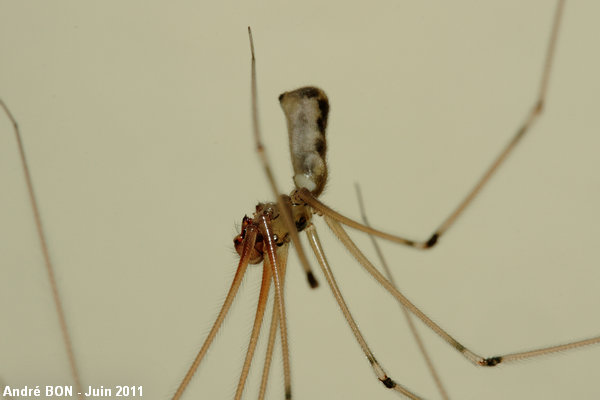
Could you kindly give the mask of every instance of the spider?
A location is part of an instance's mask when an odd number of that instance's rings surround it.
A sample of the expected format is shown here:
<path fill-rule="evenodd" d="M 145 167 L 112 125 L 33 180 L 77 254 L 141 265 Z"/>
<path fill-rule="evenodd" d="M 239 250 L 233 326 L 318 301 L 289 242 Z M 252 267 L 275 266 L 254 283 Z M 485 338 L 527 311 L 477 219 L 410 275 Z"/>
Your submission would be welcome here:
<path fill-rule="evenodd" d="M 247 44 L 237 23 L 235 46 L 224 46 L 237 57 L 223 64 L 221 46 L 194 44 L 191 15 L 188 26 L 164 43 L 177 54 L 197 53 L 190 61 L 171 65 L 174 53 L 163 54 L 155 74 L 147 73 L 151 60 L 86 56 L 100 53 L 91 36 L 82 35 L 78 66 L 64 49 L 52 74 L 12 73 L 5 95 L 24 130 L 44 215 L 66 305 L 83 372 L 94 381 L 143 381 L 152 393 L 170 393 L 218 307 L 233 272 L 234 256 L 227 256 L 233 222 L 256 201 L 272 198 L 253 157 L 246 118 L 238 128 L 227 116 L 247 113 L 249 97 L 238 89 L 247 87 Z M 373 15 L 394 14 L 394 24 L 367 23 L 368 27 L 387 26 L 388 35 L 367 35 L 352 18 L 339 28 L 325 27 L 313 32 L 320 40 L 299 36 L 292 25 L 285 46 L 298 60 L 310 58 L 299 43 L 321 44 L 330 33 L 327 49 L 314 49 L 313 62 L 280 64 L 282 47 L 272 42 L 284 21 L 262 29 L 249 17 L 258 34 L 261 114 L 272 165 L 289 165 L 284 135 L 272 133 L 285 127 L 274 102 L 281 89 L 312 82 L 326 89 L 332 103 L 329 135 L 331 179 L 323 200 L 345 213 L 358 216 L 352 185 L 361 181 L 372 225 L 419 238 L 427 236 L 470 186 L 524 116 L 534 95 L 552 10 L 544 3 L 529 14 L 523 9 L 504 19 L 497 9 L 487 15 L 473 8 L 473 18 L 450 17 L 436 23 L 448 29 L 430 40 L 443 38 L 456 47 L 434 50 L 414 40 L 434 28 L 413 28 L 397 19 L 427 21 L 426 11 L 407 12 L 384 4 Z M 596 334 L 597 325 L 582 308 L 595 305 L 593 245 L 584 242 L 595 238 L 592 207 L 584 217 L 574 217 L 571 210 L 584 211 L 584 200 L 594 204 L 593 155 L 593 112 L 584 109 L 595 102 L 585 97 L 593 81 L 593 62 L 583 50 L 592 25 L 579 20 L 595 13 L 574 3 L 567 9 L 546 111 L 533 133 L 460 222 L 432 252 L 423 254 L 382 244 L 403 291 L 439 323 L 483 352 L 499 353 Z M 328 389 L 347 397 L 389 396 L 372 377 L 327 290 L 307 291 L 292 255 L 287 278 L 295 397 L 328 396 Z M 457 398 L 476 397 L 478 393 L 537 397 L 548 381 L 547 368 L 579 373 L 553 380 L 547 399 L 562 391 L 581 390 L 584 396 L 594 392 L 590 370 L 572 359 L 586 359 L 594 349 L 488 371 L 473 369 L 427 333 L 423 333 L 441 373 L 447 370 L 450 394 Z M 396 305 L 343 255 L 327 253 L 335 271 L 351 307 L 379 359 L 395 378 L 427 397 L 427 373 L 409 361 L 410 339 L 381 318 L 383 303 L 403 322 Z M 24 343 L 9 360 L 21 360 L 25 354 L 37 355 L 36 376 L 69 376 L 57 366 L 64 357 L 55 334 L 56 325 L 43 277 L 29 273 L 16 284 L 33 309 L 12 306 L 18 294 L 8 295 L 6 316 L 11 309 L 31 324 L 5 334 L 8 343 Z M 241 297 L 193 390 L 229 395 L 227 387 L 235 381 L 247 338 L 251 309 Z M 33 258 L 36 243 L 30 232 L 17 240 L 31 212 L 11 207 L 8 237 Z M 213 66 L 234 65 L 224 87 L 207 91 L 209 78 L 193 72 Z M 517 280 L 525 274 L 529 283 L 542 274 L 558 275 L 561 285 L 531 289 Z M 498 54 L 468 59 L 467 55 L 481 54 L 468 45 L 461 54 L 458 38 L 472 37 L 479 31 L 480 48 Z M 6 67 L 33 68 L 44 63 L 6 56 Z M 190 66 L 186 80 L 161 83 L 160 72 L 170 67 L 169 79 L 177 79 Z M 318 54 L 330 54 L 337 68 L 314 62 Z M 15 161 L 2 170 L 22 185 Z M 525 333 L 506 325 L 530 323 L 534 311 L 536 324 Z M 513 287 L 490 297 L 502 277 Z M 24 89 L 33 76 L 43 77 L 46 84 Z M 129 37 L 128 42 L 148 45 L 152 38 Z M 291 172 L 276 172 L 282 189 Z M 475 81 L 482 91 L 469 92 L 465 82 Z M 189 210 L 202 210 L 202 220 L 191 220 Z M 310 329 L 301 322 L 309 320 L 328 328 Z M 501 19 L 496 43 L 491 23 Z M 254 298 L 253 284 L 245 284 L 247 299 Z M 513 196 L 533 187 L 538 195 Z M 114 87 L 89 77 L 114 79 Z M 478 60 L 483 62 L 462 75 L 461 71 Z M 15 362 L 7 371 L 22 377 Z M 341 388 L 341 382 L 358 382 L 357 387 Z M 39 53 L 46 64 L 58 58 Z M 446 92 L 453 96 L 442 106 L 438 105 Z M 151 81 L 168 91 L 149 90 Z M 35 334 L 37 328 L 48 327 L 46 336 Z M 20 29 L 4 24 L 17 38 Z M 560 70 L 576 64 L 577 73 Z M 148 356 L 147 349 L 168 346 Z M 166 106 L 178 98 L 174 113 Z M 14 48 L 27 48 L 23 42 L 14 42 Z M 435 55 L 424 70 L 428 53 Z M 464 35 L 450 38 L 450 29 Z M 567 115 L 568 125 L 555 121 Z M 485 246 L 483 232 L 492 232 Z M 494 333 L 477 329 L 494 326 Z M 523 53 L 510 53 L 519 44 Z M 9 204 L 25 204 L 21 197 Z M 281 386 L 274 376 L 274 391 Z M 572 186 L 585 181 L 584 189 Z M 23 100 L 12 100 L 18 92 Z"/>

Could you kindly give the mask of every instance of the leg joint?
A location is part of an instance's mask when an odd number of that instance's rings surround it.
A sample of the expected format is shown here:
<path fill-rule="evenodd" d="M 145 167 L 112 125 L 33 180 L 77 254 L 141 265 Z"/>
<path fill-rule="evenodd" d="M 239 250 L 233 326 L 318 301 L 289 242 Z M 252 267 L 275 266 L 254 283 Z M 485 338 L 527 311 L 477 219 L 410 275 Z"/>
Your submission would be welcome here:
<path fill-rule="evenodd" d="M 396 387 L 396 383 L 390 378 L 386 376 L 384 379 L 380 379 L 381 382 L 383 383 L 385 387 L 389 389 L 394 389 L 392 388 Z"/>

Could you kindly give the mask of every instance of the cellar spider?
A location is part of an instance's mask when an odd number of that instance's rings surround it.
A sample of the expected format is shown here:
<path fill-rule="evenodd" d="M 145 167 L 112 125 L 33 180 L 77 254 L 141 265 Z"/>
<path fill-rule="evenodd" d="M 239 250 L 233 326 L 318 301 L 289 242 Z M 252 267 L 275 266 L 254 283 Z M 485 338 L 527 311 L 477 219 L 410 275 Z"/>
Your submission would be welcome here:
<path fill-rule="evenodd" d="M 230 241 L 241 212 L 249 213 L 254 202 L 273 198 L 251 151 L 248 106 L 247 40 L 240 26 L 254 25 L 259 46 L 261 119 L 273 166 L 289 166 L 284 122 L 275 101 L 281 90 L 311 82 L 325 88 L 333 104 L 329 132 L 331 183 L 322 200 L 358 218 L 353 182 L 361 182 L 372 224 L 423 238 L 442 220 L 510 135 L 532 103 L 553 9 L 545 2 L 504 4 L 501 9 L 452 1 L 426 10 L 392 1 L 373 6 L 344 4 L 345 18 L 334 17 L 341 7 L 333 2 L 320 6 L 317 17 L 309 4 L 224 10 L 219 4 L 208 10 L 152 10 L 177 20 L 178 29 L 157 29 L 157 19 L 139 17 L 140 8 L 131 3 L 115 12 L 107 5 L 78 15 L 77 26 L 64 18 L 66 10 L 57 6 L 35 15 L 19 8 L 2 13 L 3 49 L 0 87 L 22 127 L 77 352 L 84 383 L 111 385 L 124 380 L 143 384 L 152 397 L 168 398 L 215 316 L 236 266 Z M 598 125 L 595 109 L 597 59 L 593 55 L 595 3 L 570 2 L 567 7 L 546 113 L 531 135 L 460 222 L 432 252 L 421 253 L 381 243 L 403 290 L 448 330 L 482 352 L 499 353 L 596 334 L 597 276 L 593 242 L 597 235 L 595 147 Z M 2 313 L 14 329 L 3 329 L 1 375 L 5 381 L 70 380 L 33 235 L 12 139 L 1 135 L 3 183 L 17 186 L 3 192 L 4 215 L 2 260 L 18 260 L 19 269 L 2 268 L 2 280 L 20 283 L 3 289 Z M 292 255 L 286 285 L 295 398 L 398 398 L 374 379 L 325 286 L 310 292 Z M 452 398 L 597 398 L 595 348 L 494 369 L 474 369 L 424 329 L 420 329 Z M 395 378 L 427 397 L 436 395 L 393 301 L 357 267 L 324 231 L 321 238 L 352 310 L 378 358 Z M 189 395 L 212 399 L 232 396 L 247 340 L 260 272 L 255 267 Z M 274 375 L 268 398 L 282 396 L 281 378 Z M 277 172 L 278 184 L 287 191 L 291 170 Z M 527 289 L 541 274 L 552 276 L 532 293 Z M 30 32 L 54 32 L 31 41 Z M 280 17 L 282 13 L 296 16 L 298 25 Z M 29 354 L 36 363 L 19 363 Z M 276 358 L 274 374 L 280 374 L 280 361 Z M 491 296 L 490 288 L 505 288 Z"/>

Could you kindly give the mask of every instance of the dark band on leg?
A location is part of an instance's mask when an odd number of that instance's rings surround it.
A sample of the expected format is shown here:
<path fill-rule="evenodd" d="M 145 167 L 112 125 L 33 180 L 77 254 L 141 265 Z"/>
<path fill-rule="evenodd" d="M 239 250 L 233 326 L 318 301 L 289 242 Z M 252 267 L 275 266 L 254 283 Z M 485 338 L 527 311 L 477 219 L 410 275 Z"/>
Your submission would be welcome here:
<path fill-rule="evenodd" d="M 392 388 L 396 387 L 396 384 L 391 378 L 387 377 L 386 378 L 382 380 L 380 378 L 380 380 L 384 385 L 385 386 L 389 389 L 394 389 Z"/>
<path fill-rule="evenodd" d="M 311 270 L 307 274 L 307 279 L 311 288 L 316 288 L 319 286 L 318 282 L 315 277 Z"/>
<path fill-rule="evenodd" d="M 426 243 L 426 248 L 430 248 L 434 246 L 437 242 L 439 237 L 439 235 L 436 231 Z"/>
<path fill-rule="evenodd" d="M 490 367 L 495 366 L 501 363 L 503 360 L 501 356 L 494 356 L 496 357 L 492 357 L 482 360 L 482 362 L 480 362 L 480 365 L 484 366 L 488 366 Z"/>

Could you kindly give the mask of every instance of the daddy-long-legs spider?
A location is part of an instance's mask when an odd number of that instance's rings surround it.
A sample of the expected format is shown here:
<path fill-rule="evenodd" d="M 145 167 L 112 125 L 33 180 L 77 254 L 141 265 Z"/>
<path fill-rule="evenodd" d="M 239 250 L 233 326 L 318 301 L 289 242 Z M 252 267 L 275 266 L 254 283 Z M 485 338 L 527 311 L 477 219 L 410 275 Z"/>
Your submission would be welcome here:
<path fill-rule="evenodd" d="M 2 94 L 21 123 L 85 384 L 144 384 L 148 397 L 168 397 L 216 313 L 234 269 L 235 257 L 228 248 L 241 213 L 250 212 L 255 202 L 272 198 L 250 148 L 246 24 L 254 26 L 259 49 L 260 97 L 263 128 L 280 186 L 287 189 L 290 174 L 284 122 L 275 99 L 282 90 L 313 82 L 326 89 L 333 104 L 329 132 L 331 183 L 324 199 L 344 213 L 358 215 L 352 184 L 362 182 L 372 224 L 423 238 L 440 222 L 514 130 L 533 101 L 553 8 L 545 2 L 530 5 L 504 3 L 500 8 L 455 2 L 423 10 L 396 2 L 357 6 L 319 5 L 320 15 L 306 2 L 293 9 L 275 4 L 230 10 L 216 4 L 196 11 L 182 6 L 164 10 L 146 3 L 112 7 L 107 3 L 83 10 L 71 8 L 25 10 L 16 4 L 2 11 Z M 386 252 L 404 290 L 442 325 L 482 352 L 497 353 L 597 334 L 593 313 L 598 306 L 596 255 L 598 186 L 594 171 L 598 124 L 594 111 L 598 64 L 594 52 L 594 3 L 568 3 L 546 114 L 490 187 L 435 251 L 423 254 L 387 245 Z M 3 330 L 1 376 L 6 382 L 69 379 L 39 257 L 12 137 L 2 134 L 3 209 L 2 223 Z M 295 397 L 306 398 L 390 396 L 372 376 L 327 290 L 308 291 L 292 255 L 287 289 Z M 428 333 L 424 335 L 451 394 L 456 398 L 528 398 L 597 397 L 595 350 L 584 350 L 493 370 L 476 370 Z M 380 360 L 397 379 L 428 396 L 429 379 L 418 358 L 395 303 L 368 280 L 332 240 L 327 242 L 328 254 L 354 313 Z M 257 283 L 248 283 L 191 391 L 206 398 L 228 397 L 242 360 Z M 280 382 L 274 377 L 271 395 L 277 398 Z"/>

